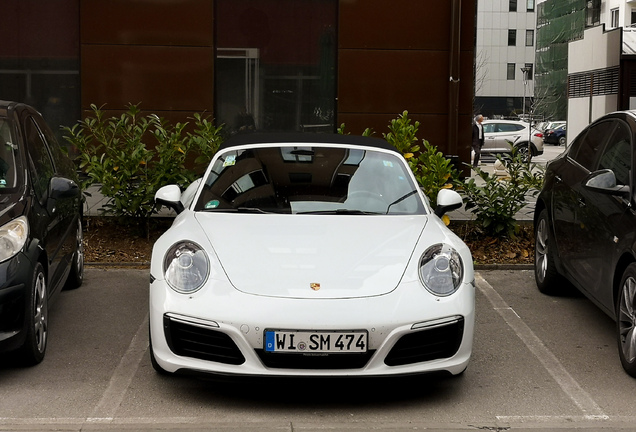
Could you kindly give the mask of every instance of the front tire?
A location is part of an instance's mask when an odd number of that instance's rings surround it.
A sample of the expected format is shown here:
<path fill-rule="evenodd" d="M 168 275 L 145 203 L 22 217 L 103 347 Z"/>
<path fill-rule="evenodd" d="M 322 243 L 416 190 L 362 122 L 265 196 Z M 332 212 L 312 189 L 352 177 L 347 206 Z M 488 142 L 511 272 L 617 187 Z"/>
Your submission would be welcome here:
<path fill-rule="evenodd" d="M 557 271 L 554 259 L 555 248 L 553 239 L 551 233 L 547 209 L 543 209 L 540 213 L 535 226 L 535 255 L 534 266 L 535 280 L 538 288 L 541 293 L 549 295 L 556 295 L 561 294 L 564 290 L 564 282 Z"/>
<path fill-rule="evenodd" d="M 566 144 L 566 138 L 564 137 L 560 137 L 558 143 L 561 146 L 565 146 Z"/>
<path fill-rule="evenodd" d="M 632 263 L 626 268 L 620 283 L 616 305 L 616 326 L 619 355 L 624 370 L 632 377 L 636 377 L 636 263 Z"/>
<path fill-rule="evenodd" d="M 32 366 L 38 364 L 44 359 L 48 338 L 48 298 L 47 279 L 42 264 L 38 262 L 34 268 L 32 280 L 27 299 L 27 303 L 25 319 L 27 327 L 26 330 L 26 339 L 19 353 L 23 362 L 28 366 Z"/>

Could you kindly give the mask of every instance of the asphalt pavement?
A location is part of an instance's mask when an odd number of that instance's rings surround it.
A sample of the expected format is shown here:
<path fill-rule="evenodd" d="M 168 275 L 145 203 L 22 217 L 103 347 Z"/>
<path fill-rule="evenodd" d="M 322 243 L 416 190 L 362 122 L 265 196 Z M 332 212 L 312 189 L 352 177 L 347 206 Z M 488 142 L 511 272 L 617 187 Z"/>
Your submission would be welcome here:
<path fill-rule="evenodd" d="M 580 294 L 553 298 L 537 292 L 532 271 L 484 271 L 476 273 L 476 321 L 473 356 L 466 372 L 459 377 L 374 380 L 280 380 L 236 382 L 217 382 L 188 377 L 158 375 L 152 368 L 148 352 L 148 270 L 88 268 L 83 287 L 62 293 L 50 311 L 48 355 L 42 364 L 30 368 L 20 367 L 0 357 L 0 431 L 229 431 L 298 432 L 351 431 L 357 432 L 418 430 L 451 432 L 488 431 L 619 431 L 635 430 L 636 381 L 623 372 L 618 358 L 614 322 Z"/>

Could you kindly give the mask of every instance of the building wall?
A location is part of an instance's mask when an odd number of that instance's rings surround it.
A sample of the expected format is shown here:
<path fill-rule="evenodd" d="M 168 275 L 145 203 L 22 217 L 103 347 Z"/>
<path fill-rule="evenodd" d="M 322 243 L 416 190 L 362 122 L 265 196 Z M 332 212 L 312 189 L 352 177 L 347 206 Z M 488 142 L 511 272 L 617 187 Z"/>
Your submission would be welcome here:
<path fill-rule="evenodd" d="M 570 77 L 576 74 L 594 74 L 619 66 L 621 57 L 621 35 L 622 29 L 614 29 L 606 32 L 603 25 L 594 27 L 585 30 L 583 39 L 568 43 L 568 73 Z M 588 90 L 585 95 L 578 97 L 568 97 L 567 132 L 568 144 L 589 124 L 606 113 L 618 110 L 619 96 L 617 91 L 613 94 L 603 94 L 595 95 Z"/>
<path fill-rule="evenodd" d="M 458 156 L 465 161 L 469 161 L 473 93 L 474 33 L 475 2 L 471 0 L 438 1 L 434 0 L 339 0 L 337 99 L 337 124 L 345 123 L 349 133 L 360 133 L 368 126 L 379 133 L 386 132 L 389 122 L 407 109 L 411 118 L 421 122 L 419 137 L 427 139 L 445 153 Z M 131 103 L 139 103 L 143 110 L 157 113 L 170 120 L 184 120 L 195 112 L 214 112 L 214 75 L 215 21 L 213 0 L 166 0 L 149 4 L 148 0 L 80 0 L 82 109 L 87 110 L 92 103 L 117 113 Z M 456 97 L 449 97 L 455 88 L 450 84 L 451 44 L 451 6 L 454 1 L 461 6 L 459 24 L 454 29 L 461 34 L 459 41 Z"/>
<path fill-rule="evenodd" d="M 214 25 L 213 2 L 209 0 L 172 0 L 157 2 L 149 2 L 145 0 L 81 0 L 80 15 L 81 76 L 82 88 L 81 105 L 84 110 L 90 109 L 90 104 L 104 105 L 105 110 L 121 111 L 129 104 L 139 104 L 144 111 L 153 112 L 171 120 L 183 120 L 195 112 L 213 112 L 214 82 Z"/>
<path fill-rule="evenodd" d="M 536 13 L 527 11 L 526 0 L 517 0 L 517 12 L 509 12 L 509 1 L 503 0 L 479 0 L 477 14 L 476 53 L 476 82 L 475 94 L 477 99 L 484 102 L 487 115 L 511 115 L 513 111 L 523 112 L 523 97 L 525 93 L 529 107 L 529 101 L 534 93 L 534 80 L 527 80 L 525 87 L 521 69 L 527 63 L 532 64 L 534 69 L 536 30 Z M 508 30 L 516 30 L 516 43 L 513 47 L 508 45 Z M 532 46 L 526 46 L 526 29 L 535 32 Z M 507 67 L 509 63 L 515 64 L 515 78 L 511 80 L 507 75 Z M 476 105 L 475 109 L 481 111 L 482 107 Z M 504 101 L 497 103 L 496 98 Z"/>
<path fill-rule="evenodd" d="M 345 123 L 352 133 L 360 133 L 368 126 L 378 132 L 386 132 L 388 123 L 405 109 L 411 118 L 421 123 L 418 137 L 426 139 L 447 154 L 458 155 L 465 161 L 470 161 L 470 151 L 473 86 L 474 40 L 474 24 L 475 6 L 474 1 L 461 0 L 460 39 L 459 78 L 459 135 L 457 148 L 448 143 L 448 126 L 452 109 L 449 99 L 450 88 L 451 16 L 451 1 L 421 0 L 396 0 L 389 2 L 382 0 L 342 0 L 340 4 L 338 72 L 338 123 Z"/>

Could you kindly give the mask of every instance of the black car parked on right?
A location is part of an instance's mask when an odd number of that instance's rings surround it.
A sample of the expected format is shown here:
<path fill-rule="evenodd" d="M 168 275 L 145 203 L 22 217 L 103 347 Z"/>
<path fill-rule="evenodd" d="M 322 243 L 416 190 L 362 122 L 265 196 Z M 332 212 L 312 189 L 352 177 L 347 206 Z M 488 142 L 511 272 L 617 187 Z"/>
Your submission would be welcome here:
<path fill-rule="evenodd" d="M 595 121 L 580 133 L 564 153 L 549 163 L 546 170 L 544 185 L 538 197 L 534 215 L 535 237 L 535 279 L 540 292 L 552 295 L 562 293 L 572 284 L 615 320 L 619 355 L 623 367 L 629 375 L 636 377 L 636 176 L 635 166 L 636 124 L 636 111 L 623 111 L 609 114 Z"/>

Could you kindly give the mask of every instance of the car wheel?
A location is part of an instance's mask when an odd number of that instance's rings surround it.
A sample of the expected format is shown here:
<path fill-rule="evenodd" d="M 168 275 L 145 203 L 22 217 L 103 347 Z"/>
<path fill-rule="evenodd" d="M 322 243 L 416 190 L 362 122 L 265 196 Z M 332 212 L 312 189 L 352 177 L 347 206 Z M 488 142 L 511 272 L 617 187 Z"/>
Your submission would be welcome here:
<path fill-rule="evenodd" d="M 616 303 L 616 319 L 619 356 L 624 369 L 631 377 L 636 377 L 636 263 L 632 263 L 626 269 L 621 280 Z"/>
<path fill-rule="evenodd" d="M 535 228 L 535 251 L 534 270 L 536 283 L 540 292 L 550 295 L 556 295 L 563 291 L 564 282 L 557 271 L 553 256 L 555 251 L 553 245 L 554 243 L 551 235 L 547 210 L 543 209 L 540 213 Z"/>
<path fill-rule="evenodd" d="M 163 375 L 171 375 L 171 373 L 162 368 L 158 363 L 154 355 L 152 344 L 152 339 L 151 334 L 149 328 L 149 352 L 150 356 L 151 364 L 153 368 L 158 374 Z"/>
<path fill-rule="evenodd" d="M 566 138 L 564 137 L 560 137 L 559 140 L 559 145 L 561 146 L 565 146 L 566 144 Z"/>
<path fill-rule="evenodd" d="M 517 146 L 516 147 L 516 151 L 517 153 L 521 158 L 524 162 L 530 162 L 531 156 L 531 152 L 527 143 L 523 144 L 521 144 Z"/>
<path fill-rule="evenodd" d="M 84 257 L 83 232 L 81 219 L 78 219 L 75 241 L 76 242 L 75 251 L 72 258 L 71 269 L 64 288 L 67 289 L 74 289 L 78 288 L 82 285 L 84 277 Z"/>
<path fill-rule="evenodd" d="M 46 278 L 43 266 L 38 262 L 35 267 L 27 299 L 26 312 L 25 320 L 27 325 L 25 342 L 21 349 L 21 358 L 26 365 L 35 365 L 39 363 L 44 359 L 48 337 L 48 294 Z"/>

